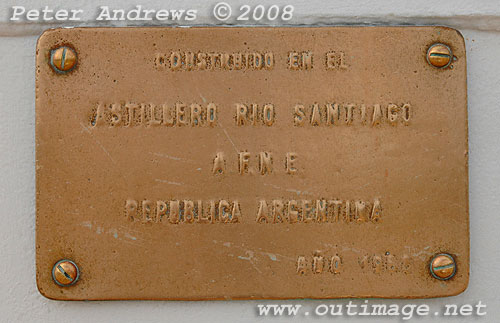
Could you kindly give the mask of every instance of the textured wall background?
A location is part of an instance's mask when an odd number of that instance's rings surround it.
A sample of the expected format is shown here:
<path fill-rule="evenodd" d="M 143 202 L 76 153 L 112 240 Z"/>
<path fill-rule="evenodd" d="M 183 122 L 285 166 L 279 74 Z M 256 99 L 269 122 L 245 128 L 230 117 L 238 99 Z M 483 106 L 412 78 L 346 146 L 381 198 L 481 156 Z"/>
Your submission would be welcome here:
<path fill-rule="evenodd" d="M 192 25 L 219 23 L 211 16 L 212 9 L 217 1 L 144 1 L 139 2 L 114 0 L 100 1 L 74 1 L 70 4 L 66 1 L 7 1 L 0 3 L 0 220 L 0 322 L 53 322 L 66 320 L 76 322 L 136 322 L 141 321 L 164 322 L 199 321 L 209 322 L 232 321 L 253 322 L 259 320 L 283 321 L 287 318 L 257 318 L 256 304 L 299 303 L 311 309 L 320 303 L 343 304 L 347 301 L 304 301 L 160 302 L 140 301 L 118 302 L 57 302 L 46 299 L 37 292 L 35 281 L 35 218 L 34 73 L 34 56 L 37 37 L 44 29 L 72 25 L 22 22 L 16 23 L 7 22 L 13 5 L 22 5 L 28 8 L 41 8 L 46 5 L 56 8 L 85 9 L 85 21 L 79 24 L 106 26 L 110 23 L 97 24 L 94 20 L 99 4 L 116 8 L 131 8 L 137 4 L 150 8 L 180 9 L 188 7 L 198 9 L 198 18 Z M 470 176 L 471 279 L 467 291 L 454 298 L 409 301 L 414 304 L 429 304 L 433 310 L 444 304 L 474 304 L 480 300 L 487 305 L 488 314 L 482 321 L 493 322 L 500 318 L 500 301 L 498 297 L 500 265 L 498 235 L 500 228 L 498 217 L 500 189 L 500 112 L 500 7 L 497 0 L 485 1 L 442 0 L 438 1 L 331 1 L 235 1 L 225 0 L 235 8 L 242 4 L 293 4 L 295 8 L 294 17 L 289 23 L 295 25 L 366 24 L 408 24 L 415 25 L 434 24 L 451 26 L 460 30 L 466 39 L 468 68 Z M 408 304 L 403 300 L 373 300 L 377 303 Z M 419 321 L 441 321 L 443 317 L 429 317 Z M 462 317 L 452 321 L 469 322 L 472 317 Z M 364 321 L 371 318 L 357 317 L 349 321 Z M 294 319 L 302 321 L 305 317 Z"/>

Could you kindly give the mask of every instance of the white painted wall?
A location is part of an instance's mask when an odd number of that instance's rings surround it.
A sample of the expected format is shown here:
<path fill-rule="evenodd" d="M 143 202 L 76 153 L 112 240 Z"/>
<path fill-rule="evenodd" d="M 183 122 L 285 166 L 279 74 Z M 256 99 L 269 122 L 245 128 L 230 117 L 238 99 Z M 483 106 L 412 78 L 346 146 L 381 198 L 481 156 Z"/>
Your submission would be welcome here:
<path fill-rule="evenodd" d="M 252 322 L 266 319 L 256 317 L 256 303 L 299 303 L 310 309 L 323 301 L 279 301 L 156 302 L 148 301 L 108 302 L 60 302 L 47 300 L 37 292 L 35 281 L 35 163 L 34 130 L 35 102 L 34 56 L 37 37 L 46 28 L 72 25 L 21 22 L 15 24 L 8 22 L 11 5 L 23 5 L 29 8 L 40 8 L 47 5 L 57 8 L 85 9 L 87 19 L 79 25 L 98 25 L 94 20 L 98 5 L 106 5 L 116 8 L 131 8 L 138 3 L 127 0 L 73 1 L 69 6 L 67 1 L 6 1 L 0 5 L 0 220 L 0 322 L 59 322 L 67 320 L 73 322 L 176 322 L 186 321 L 221 322 Z M 235 8 L 244 3 L 291 4 L 295 5 L 295 17 L 290 23 L 295 25 L 362 24 L 433 24 L 446 25 L 459 29 L 466 38 L 468 71 L 470 166 L 471 274 L 470 285 L 466 292 L 456 297 L 441 299 L 408 301 L 402 300 L 372 300 L 371 303 L 429 304 L 433 310 L 446 303 L 475 303 L 480 300 L 488 306 L 485 322 L 500 321 L 500 277 L 499 237 L 500 231 L 500 201 L 500 7 L 498 0 L 486 1 L 444 0 L 416 1 L 391 0 L 383 1 L 313 1 L 309 0 L 241 1 L 225 0 Z M 198 9 L 197 25 L 218 23 L 211 15 L 212 9 L 217 1 L 160 1 L 144 0 L 140 2 L 144 7 L 178 9 L 185 7 Z M 431 317 L 420 321 L 440 321 L 443 317 Z M 467 322 L 472 319 L 464 317 L 452 321 Z M 331 304 L 344 303 L 348 301 L 324 301 Z M 366 321 L 361 316 L 349 321 Z M 273 318 L 268 320 L 281 321 L 286 319 Z M 299 321 L 307 319 L 300 316 Z"/>

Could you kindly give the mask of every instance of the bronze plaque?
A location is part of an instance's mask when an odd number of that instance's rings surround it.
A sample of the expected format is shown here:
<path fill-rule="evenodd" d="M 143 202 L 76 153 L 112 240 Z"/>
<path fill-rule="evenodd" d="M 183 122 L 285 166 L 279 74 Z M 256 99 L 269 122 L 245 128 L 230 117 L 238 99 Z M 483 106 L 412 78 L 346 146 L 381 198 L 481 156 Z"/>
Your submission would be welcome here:
<path fill-rule="evenodd" d="M 36 87 L 36 216 L 37 284 L 42 295 L 58 300 L 325 298 L 358 297 L 415 298 L 456 295 L 466 289 L 469 274 L 468 165 L 465 45 L 459 31 L 443 27 L 327 27 L 323 28 L 82 28 L 49 30 L 42 35 L 37 46 Z M 70 259 L 79 267 L 79 280 L 71 286 L 61 286 L 52 280 L 52 266 L 62 259 Z M 443 252 L 451 256 L 432 262 L 442 277 L 430 274 L 432 257 Z M 456 260 L 456 267 L 449 267 L 448 259 Z M 436 43 L 445 44 L 427 52 Z"/>

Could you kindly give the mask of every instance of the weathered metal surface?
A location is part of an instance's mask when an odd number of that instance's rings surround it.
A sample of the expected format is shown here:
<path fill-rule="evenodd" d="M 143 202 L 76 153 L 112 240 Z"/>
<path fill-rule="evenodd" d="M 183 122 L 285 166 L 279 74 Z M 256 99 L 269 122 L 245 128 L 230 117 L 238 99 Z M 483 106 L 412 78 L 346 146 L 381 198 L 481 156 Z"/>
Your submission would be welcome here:
<path fill-rule="evenodd" d="M 469 270 L 466 75 L 465 43 L 457 30 L 441 27 L 336 27 L 324 28 L 84 28 L 50 30 L 42 35 L 37 46 L 36 140 L 37 210 L 37 283 L 42 294 L 53 299 L 244 299 L 252 298 L 429 297 L 456 295 L 467 287 Z M 74 286 L 60 287 L 51 278 L 52 267 L 60 259 L 73 259 L 80 269 L 80 278 Z M 73 49 L 79 63 L 68 73 L 56 73 L 51 66 L 51 50 L 63 45 Z M 444 282 L 432 277 L 429 267 L 434 256 L 443 252 L 455 257 L 456 274 Z M 427 63 L 428 48 L 437 42 L 447 45 L 456 58 L 449 67 L 438 69 Z"/>

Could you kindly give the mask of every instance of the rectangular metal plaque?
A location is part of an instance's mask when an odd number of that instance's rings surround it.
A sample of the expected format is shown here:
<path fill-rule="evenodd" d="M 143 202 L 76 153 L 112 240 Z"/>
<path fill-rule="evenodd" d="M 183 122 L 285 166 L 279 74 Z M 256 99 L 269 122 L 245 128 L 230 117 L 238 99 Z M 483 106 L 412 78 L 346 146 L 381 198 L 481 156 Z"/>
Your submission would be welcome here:
<path fill-rule="evenodd" d="M 36 242 L 37 284 L 42 295 L 59 300 L 318 298 L 364 297 L 409 298 L 449 296 L 462 292 L 468 284 L 469 264 L 466 67 L 464 39 L 456 30 L 442 27 L 331 27 L 325 28 L 84 28 L 47 30 L 37 44 L 36 86 Z M 61 258 L 73 260 L 80 270 L 80 278 L 73 286 L 61 287 L 52 280 L 52 268 Z M 430 260 L 439 253 L 448 253 L 456 260 L 456 273 L 450 280 L 439 280 L 430 274 Z M 445 68 L 433 67 L 426 57 L 429 47 L 437 42 L 449 46 L 451 64 Z"/>

